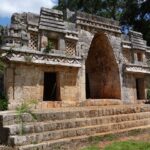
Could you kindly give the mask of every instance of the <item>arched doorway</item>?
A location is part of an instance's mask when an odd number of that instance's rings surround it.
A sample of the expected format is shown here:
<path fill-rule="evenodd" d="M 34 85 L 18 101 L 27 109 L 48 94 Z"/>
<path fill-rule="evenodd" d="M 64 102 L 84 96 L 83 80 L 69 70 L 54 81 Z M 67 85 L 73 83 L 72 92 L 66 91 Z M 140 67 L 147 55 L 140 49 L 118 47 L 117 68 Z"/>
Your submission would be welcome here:
<path fill-rule="evenodd" d="M 89 50 L 88 55 L 86 62 L 86 98 L 89 99 L 101 99 L 105 98 L 110 99 L 120 99 L 121 97 L 121 92 L 120 81 L 118 63 L 117 65 L 115 57 L 113 51 L 108 38 L 104 33 L 99 33 L 101 34 L 96 34 L 93 39 Z"/>

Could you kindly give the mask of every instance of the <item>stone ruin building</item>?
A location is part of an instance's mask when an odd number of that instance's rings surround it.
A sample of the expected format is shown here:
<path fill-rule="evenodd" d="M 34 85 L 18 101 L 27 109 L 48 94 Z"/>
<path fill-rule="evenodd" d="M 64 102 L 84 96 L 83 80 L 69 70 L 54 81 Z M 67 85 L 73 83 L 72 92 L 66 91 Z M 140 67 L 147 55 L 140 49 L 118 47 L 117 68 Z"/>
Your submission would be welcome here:
<path fill-rule="evenodd" d="M 150 87 L 150 69 L 149 65 L 150 53 L 150 48 L 143 39 L 142 34 L 131 30 L 128 35 L 122 34 L 119 22 L 101 17 L 81 12 L 73 12 L 67 11 L 64 15 L 61 11 L 45 8 L 41 8 L 40 14 L 26 13 L 20 14 L 16 13 L 12 15 L 10 27 L 6 27 L 3 32 L 3 41 L 0 50 L 1 59 L 5 64 L 4 76 L 0 76 L 0 90 L 5 93 L 9 101 L 9 109 L 14 109 L 11 111 L 0 112 L 0 149 L 5 145 L 9 148 L 16 150 L 78 150 L 85 144 L 89 144 L 92 140 L 106 138 L 113 134 L 120 136 L 122 134 L 127 136 L 131 133 L 150 133 L 150 105 L 143 104 L 147 98 L 147 92 Z M 33 100 L 38 100 L 38 102 L 31 111 L 36 117 L 35 121 L 29 113 L 23 113 L 20 120 L 15 108 L 24 102 Z M 57 106 L 59 108 L 50 109 Z M 90 106 L 88 107 L 79 107 L 81 106 Z M 121 105 L 123 104 L 131 104 L 129 105 Z"/>
<path fill-rule="evenodd" d="M 4 38 L 3 43 L 0 49 L 1 58 L 6 64 L 6 68 L 4 74 L 4 89 L 9 101 L 9 109 L 13 109 L 24 101 L 34 99 L 40 101 L 36 108 L 42 108 L 44 109 L 53 107 L 78 106 L 85 104 L 92 103 L 118 104 L 135 103 L 143 102 L 143 100 L 147 99 L 147 89 L 149 88 L 150 78 L 150 67 L 147 65 L 150 58 L 150 50 L 140 32 L 130 31 L 128 35 L 122 34 L 119 22 L 109 19 L 81 12 L 71 12 L 67 11 L 66 16 L 60 11 L 52 9 L 41 8 L 40 14 L 26 13 L 16 13 L 12 15 L 10 27 L 5 28 L 4 33 Z"/>

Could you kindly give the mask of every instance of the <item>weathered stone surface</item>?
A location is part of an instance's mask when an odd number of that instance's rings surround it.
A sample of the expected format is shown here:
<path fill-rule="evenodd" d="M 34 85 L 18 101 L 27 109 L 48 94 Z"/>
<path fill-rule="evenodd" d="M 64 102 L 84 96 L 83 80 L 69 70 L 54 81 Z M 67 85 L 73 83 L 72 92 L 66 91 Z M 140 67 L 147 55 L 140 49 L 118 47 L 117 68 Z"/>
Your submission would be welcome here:
<path fill-rule="evenodd" d="M 68 101 L 71 101 L 76 102 L 76 100 L 80 99 L 79 94 L 79 84 L 78 86 L 76 77 L 78 74 L 78 69 L 61 68 L 62 67 L 57 68 L 51 67 L 44 67 L 37 66 L 35 67 L 31 65 L 17 65 L 16 68 L 8 69 L 8 75 L 7 77 L 13 81 L 9 82 L 9 80 L 5 81 L 8 86 L 8 98 L 12 100 L 11 101 L 15 100 L 15 102 L 19 104 L 20 103 L 24 101 L 33 100 L 31 99 L 39 100 L 40 103 L 42 99 L 43 101 L 43 81 L 44 75 L 43 71 L 54 71 L 58 72 L 59 76 L 60 92 L 61 96 L 60 94 L 61 99 L 64 103 Z M 12 73 L 9 73 L 9 69 L 10 70 L 14 71 L 15 77 L 11 77 Z M 12 89 L 13 91 L 13 96 L 12 93 Z M 11 85 L 8 83 L 12 83 Z"/>
<path fill-rule="evenodd" d="M 150 86 L 146 83 L 149 79 L 150 70 L 147 62 L 150 57 L 149 52 L 149 48 L 146 44 L 141 33 L 133 31 L 130 31 L 128 35 L 123 35 L 120 29 L 119 22 L 114 20 L 93 15 L 82 12 L 69 12 L 67 9 L 66 18 L 62 12 L 57 10 L 45 8 L 41 8 L 40 14 L 26 13 L 21 14 L 17 13 L 13 14 L 12 17 L 10 28 L 5 28 L 4 33 L 4 39 L 0 54 L 2 55 L 3 59 L 8 64 L 5 73 L 4 86 L 5 92 L 9 100 L 9 109 L 15 109 L 15 107 L 24 101 L 34 99 L 38 100 L 39 104 L 33 107 L 39 109 L 48 109 L 52 107 L 57 107 L 80 106 L 89 99 L 90 100 L 99 99 L 116 99 L 121 100 L 120 104 L 125 103 L 140 103 L 136 100 L 145 100 L 147 95 L 147 90 Z M 57 93 L 54 101 L 50 100 L 45 102 L 43 97 L 45 88 L 44 81 L 44 73 L 49 72 L 57 73 Z M 98 105 L 109 105 L 110 101 L 106 102 Z M 52 88 L 51 82 L 49 88 Z M 116 104 L 113 101 L 111 104 Z M 47 52 L 44 50 L 48 48 Z"/>
<path fill-rule="evenodd" d="M 25 114 L 23 118 L 24 118 L 24 134 L 20 136 L 20 125 L 17 117 L 15 112 L 11 111 L 3 112 L 1 116 L 1 120 L 3 123 L 3 127 L 1 127 L 3 133 L 5 128 L 10 131 L 10 135 L 6 137 L 10 139 L 6 140 L 4 142 L 8 142 L 9 146 L 13 145 L 15 149 L 16 148 L 23 150 L 28 150 L 37 149 L 37 148 L 41 150 L 46 149 L 53 149 L 57 147 L 61 150 L 65 149 L 66 150 L 71 148 L 72 144 L 76 145 L 75 150 L 76 150 L 88 141 L 90 138 L 98 136 L 104 136 L 104 135 L 141 130 L 145 130 L 150 128 L 150 105 L 124 105 L 120 106 L 115 106 L 112 108 L 111 106 L 95 107 L 82 107 L 66 108 L 54 109 L 47 111 L 40 111 L 34 112 L 37 116 L 37 120 L 33 121 L 31 116 L 29 114 Z"/>

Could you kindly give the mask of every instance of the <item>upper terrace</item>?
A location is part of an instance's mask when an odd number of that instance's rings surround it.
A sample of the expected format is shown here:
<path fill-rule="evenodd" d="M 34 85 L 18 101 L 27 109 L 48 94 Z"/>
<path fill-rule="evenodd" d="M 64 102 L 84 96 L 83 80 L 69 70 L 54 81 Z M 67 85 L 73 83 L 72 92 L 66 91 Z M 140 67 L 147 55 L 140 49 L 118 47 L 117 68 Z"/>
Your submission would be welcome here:
<path fill-rule="evenodd" d="M 3 56 L 7 56 L 6 58 L 11 61 L 22 62 L 26 62 L 26 57 L 30 61 L 32 58 L 32 63 L 45 64 L 50 64 L 70 66 L 81 67 L 82 58 L 85 54 L 83 48 L 82 41 L 85 40 L 83 36 L 81 38 L 80 31 L 83 30 L 91 34 L 92 39 L 96 33 L 103 32 L 110 34 L 108 35 L 113 35 L 121 38 L 122 44 L 122 49 L 126 50 L 129 49 L 132 51 L 140 51 L 143 53 L 149 53 L 149 49 L 146 44 L 146 41 L 143 40 L 142 34 L 134 31 L 130 31 L 128 36 L 123 35 L 120 29 L 119 22 L 114 20 L 85 13 L 81 12 L 72 12 L 68 11 L 66 18 L 64 20 L 64 15 L 62 11 L 51 9 L 45 8 L 41 8 L 40 14 L 26 13 L 19 14 L 17 13 L 13 14 L 11 20 L 11 24 L 9 28 L 5 28 L 4 33 L 4 39 L 3 44 L 1 48 L 1 52 L 4 53 Z M 14 50 L 12 55 L 3 52 L 8 52 Z M 135 63 L 138 65 L 143 65 L 135 61 L 130 63 Z M 48 47 L 48 43 L 50 43 L 51 47 Z M 49 50 L 44 50 L 49 48 Z"/>

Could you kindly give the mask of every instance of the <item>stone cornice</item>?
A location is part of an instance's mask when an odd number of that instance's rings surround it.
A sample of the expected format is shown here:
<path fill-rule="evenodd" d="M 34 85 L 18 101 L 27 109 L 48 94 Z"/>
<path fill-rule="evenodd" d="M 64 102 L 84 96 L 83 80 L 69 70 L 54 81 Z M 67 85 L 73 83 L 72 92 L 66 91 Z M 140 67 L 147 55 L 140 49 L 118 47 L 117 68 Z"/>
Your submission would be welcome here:
<path fill-rule="evenodd" d="M 150 67 L 146 66 L 140 66 L 132 64 L 128 64 L 126 65 L 125 66 L 125 72 L 130 73 L 139 73 L 146 74 L 150 74 Z"/>
<path fill-rule="evenodd" d="M 150 53 L 150 47 L 147 46 L 147 48 L 146 52 L 149 53 Z"/>
<path fill-rule="evenodd" d="M 126 49 L 131 49 L 132 47 L 132 43 L 129 41 L 124 41 L 123 39 L 122 43 L 122 47 Z"/>
<path fill-rule="evenodd" d="M 7 61 L 18 62 L 34 64 L 49 65 L 67 66 L 70 67 L 81 67 L 82 62 L 82 58 L 78 57 L 68 57 L 64 55 L 59 55 L 48 53 L 50 54 L 46 54 L 42 52 L 36 51 L 25 50 L 21 50 L 15 49 L 11 50 L 5 47 L 0 49 L 2 50 L 0 51 L 1 55 L 3 58 L 9 60 Z"/>
<path fill-rule="evenodd" d="M 97 31 L 102 30 L 109 32 L 120 34 L 121 34 L 121 31 L 117 28 L 119 27 L 115 27 L 115 28 L 109 25 L 100 23 L 94 24 L 96 23 L 88 23 L 84 21 L 78 20 L 77 23 L 77 25 L 80 25 L 82 30 L 82 27 L 90 27 L 92 31 L 93 30 Z"/>

